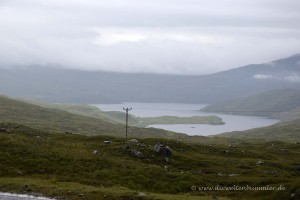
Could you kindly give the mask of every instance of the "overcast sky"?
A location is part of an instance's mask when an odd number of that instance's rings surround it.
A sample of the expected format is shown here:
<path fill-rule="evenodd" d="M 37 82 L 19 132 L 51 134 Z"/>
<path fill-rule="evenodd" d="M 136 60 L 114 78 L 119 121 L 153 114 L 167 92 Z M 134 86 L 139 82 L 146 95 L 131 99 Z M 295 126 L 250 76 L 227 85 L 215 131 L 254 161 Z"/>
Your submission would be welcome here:
<path fill-rule="evenodd" d="M 0 0 L 0 66 L 40 64 L 58 64 L 65 67 L 92 70 L 104 70 L 126 72 L 140 72 L 186 74 L 206 74 L 229 69 L 253 63 L 262 63 L 300 53 L 300 0 L 294 0 L 106 0 Z"/>

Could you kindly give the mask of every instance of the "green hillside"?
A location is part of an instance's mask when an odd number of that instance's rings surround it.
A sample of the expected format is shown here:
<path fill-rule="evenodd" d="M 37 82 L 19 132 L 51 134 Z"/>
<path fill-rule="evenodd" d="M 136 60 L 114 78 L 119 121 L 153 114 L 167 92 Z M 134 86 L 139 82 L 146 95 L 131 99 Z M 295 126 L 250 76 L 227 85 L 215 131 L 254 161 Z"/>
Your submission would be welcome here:
<path fill-rule="evenodd" d="M 68 112 L 57 109 L 43 107 L 15 100 L 2 96 L 0 99 L 0 122 L 9 122 L 16 123 L 28 126 L 40 130 L 45 130 L 55 132 L 68 132 L 77 134 L 92 135 L 109 135 L 121 137 L 124 137 L 124 125 L 110 122 L 110 120 L 100 119 L 93 117 L 89 117 Z M 132 137 L 168 137 L 174 135 L 182 135 L 162 130 L 146 129 L 132 127 L 129 132 Z"/>
<path fill-rule="evenodd" d="M 174 140 L 158 139 L 139 139 L 136 143 L 132 143 L 129 149 L 125 149 L 123 139 L 106 136 L 89 136 L 70 134 L 49 133 L 45 131 L 41 131 L 16 124 L 0 123 L 0 185 L 1 191 L 31 194 L 42 194 L 48 197 L 73 200 L 81 199 L 92 200 L 110 199 L 137 200 L 143 199 L 170 200 L 208 200 L 217 198 L 221 200 L 230 199 L 259 199 L 264 200 L 289 199 L 292 193 L 297 198 L 300 194 L 300 182 L 298 169 L 300 152 L 300 146 L 296 144 L 278 142 L 260 143 L 238 142 L 230 144 L 219 144 L 211 145 L 203 143 L 193 144 L 185 143 Z M 192 191 L 192 186 L 201 187 L 231 187 L 235 186 L 244 187 L 275 187 L 279 190 L 229 191 L 222 190 L 214 191 Z M 172 150 L 172 155 L 168 158 L 155 152 L 153 146 L 159 142 L 163 145 L 168 145 Z M 110 144 L 105 144 L 104 140 L 111 140 Z M 142 156 L 137 156 L 136 151 L 141 152 Z"/>
<path fill-rule="evenodd" d="M 16 99 L 16 100 L 28 102 L 28 103 L 40 106 L 47 108 L 52 108 L 61 110 L 69 112 L 75 114 L 89 117 L 93 117 L 99 119 L 112 123 L 123 124 L 125 120 L 125 113 L 118 111 L 102 111 L 97 107 L 92 105 L 86 104 L 53 104 L 30 100 Z M 128 122 L 130 126 L 141 127 L 145 127 L 152 124 L 203 124 L 220 125 L 225 124 L 220 117 L 214 115 L 210 116 L 201 116 L 183 117 L 171 116 L 149 117 L 139 117 L 129 114 L 129 118 Z"/>
<path fill-rule="evenodd" d="M 31 100 L 15 99 L 15 100 L 31 104 L 40 106 L 46 108 L 55 109 L 69 112 L 74 114 L 83 116 L 96 118 L 108 122 L 115 124 L 124 124 L 125 120 L 125 113 L 118 111 L 102 111 L 97 107 L 92 105 L 86 104 L 54 104 L 36 101 Z M 172 116 L 152 117 L 137 117 L 133 115 L 129 114 L 129 125 L 142 128 L 152 124 L 203 124 L 220 125 L 224 124 L 221 118 L 217 116 L 203 116 L 181 117 Z"/>
<path fill-rule="evenodd" d="M 186 117 L 166 116 L 162 116 L 158 117 L 152 117 L 140 118 L 140 125 L 145 126 L 147 126 L 153 124 L 205 124 L 220 125 L 224 124 L 224 123 L 220 117 L 214 116 L 200 116 Z"/>
<path fill-rule="evenodd" d="M 256 95 L 245 98 L 228 101 L 222 103 L 214 104 L 208 106 L 201 110 L 208 112 L 214 112 L 231 114 L 242 115 L 250 115 L 257 116 L 274 117 L 279 118 L 285 120 L 289 120 L 296 119 L 300 114 L 299 110 L 300 108 L 300 90 L 285 89 L 280 90 L 273 90 Z M 281 113 L 284 112 L 284 115 Z"/>
<path fill-rule="evenodd" d="M 286 141 L 295 143 L 296 142 L 300 142 L 300 119 L 299 119 L 291 121 L 277 124 L 271 126 L 243 131 L 239 131 L 235 132 L 225 133 L 218 135 L 218 136 L 222 137 L 240 139 L 253 139 L 269 141 Z"/>

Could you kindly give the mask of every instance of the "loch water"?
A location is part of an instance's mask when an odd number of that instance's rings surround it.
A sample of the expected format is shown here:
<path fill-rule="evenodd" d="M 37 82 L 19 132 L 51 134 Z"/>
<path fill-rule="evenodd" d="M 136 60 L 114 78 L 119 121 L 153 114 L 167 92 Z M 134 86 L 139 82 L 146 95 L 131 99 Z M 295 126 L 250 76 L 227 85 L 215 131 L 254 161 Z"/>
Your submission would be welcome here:
<path fill-rule="evenodd" d="M 280 120 L 262 117 L 250 116 L 227 115 L 223 114 L 215 113 L 208 113 L 199 110 L 207 105 L 202 104 L 189 104 L 167 103 L 139 103 L 127 102 L 120 104 L 95 104 L 98 108 L 104 111 L 117 111 L 124 112 L 122 108 L 133 108 L 129 112 L 130 114 L 141 117 L 147 117 L 170 116 L 186 117 L 195 116 L 206 116 L 215 115 L 221 117 L 225 124 L 223 125 L 194 124 L 155 124 L 147 126 L 157 128 L 168 130 L 180 133 L 185 133 L 189 135 L 204 135 L 202 136 L 214 135 L 227 132 L 248 130 L 250 129 L 262 127 L 269 126 L 278 122 Z"/>

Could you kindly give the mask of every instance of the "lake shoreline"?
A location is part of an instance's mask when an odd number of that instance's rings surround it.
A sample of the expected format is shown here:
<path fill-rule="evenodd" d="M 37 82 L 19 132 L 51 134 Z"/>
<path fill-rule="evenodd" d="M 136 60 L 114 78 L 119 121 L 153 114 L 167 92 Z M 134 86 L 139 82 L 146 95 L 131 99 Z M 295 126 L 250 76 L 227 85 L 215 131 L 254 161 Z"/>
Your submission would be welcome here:
<path fill-rule="evenodd" d="M 211 113 L 200 111 L 208 104 L 190 104 L 168 103 L 145 103 L 129 102 L 125 102 L 121 104 L 92 104 L 95 106 L 104 111 L 118 111 L 123 112 L 123 107 L 128 107 L 133 108 L 129 113 L 133 115 L 139 117 L 147 117 L 174 116 L 181 117 L 204 116 L 209 116 L 213 115 L 221 118 L 225 124 L 223 125 L 197 124 L 152 124 L 147 126 L 171 131 L 179 133 L 183 133 L 192 136 L 198 135 L 201 136 L 207 136 L 216 135 L 228 132 L 239 131 L 243 131 L 252 129 L 257 128 L 269 126 L 275 124 L 280 120 L 263 117 L 251 116 L 229 115 L 218 113 Z"/>

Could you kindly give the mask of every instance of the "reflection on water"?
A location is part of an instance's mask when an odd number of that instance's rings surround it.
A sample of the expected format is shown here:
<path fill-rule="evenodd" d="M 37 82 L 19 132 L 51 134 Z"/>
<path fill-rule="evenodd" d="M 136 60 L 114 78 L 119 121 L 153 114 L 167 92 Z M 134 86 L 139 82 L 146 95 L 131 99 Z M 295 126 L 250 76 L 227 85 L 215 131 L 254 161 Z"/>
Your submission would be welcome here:
<path fill-rule="evenodd" d="M 260 117 L 248 116 L 226 115 L 222 114 L 201 112 L 200 109 L 206 105 L 200 104 L 185 104 L 163 103 L 124 103 L 122 104 L 102 104 L 94 105 L 104 111 L 119 111 L 123 112 L 123 107 L 127 107 L 134 108 L 130 111 L 130 115 L 131 114 L 142 117 L 172 116 L 184 117 L 195 116 L 199 116 L 216 115 L 222 118 L 225 123 L 224 125 L 217 125 L 195 124 L 185 124 L 165 125 L 161 125 L 157 124 L 148 126 L 149 127 L 159 128 L 172 131 L 181 133 L 185 133 L 189 135 L 213 135 L 222 133 L 226 132 L 247 130 L 249 129 L 268 126 L 274 124 L 279 120 Z"/>

